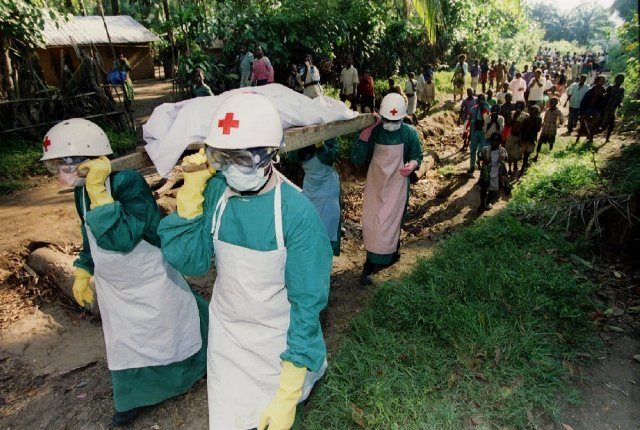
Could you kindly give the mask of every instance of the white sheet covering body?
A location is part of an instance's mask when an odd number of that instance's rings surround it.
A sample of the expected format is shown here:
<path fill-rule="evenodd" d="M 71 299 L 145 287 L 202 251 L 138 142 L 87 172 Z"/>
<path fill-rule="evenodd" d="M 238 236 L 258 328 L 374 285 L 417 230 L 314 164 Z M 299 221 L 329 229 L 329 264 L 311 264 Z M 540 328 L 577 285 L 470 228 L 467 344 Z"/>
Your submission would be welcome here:
<path fill-rule="evenodd" d="M 283 129 L 351 119 L 359 114 L 349 109 L 344 103 L 326 96 L 321 96 L 311 99 L 280 84 L 270 84 L 265 86 L 234 89 L 216 96 L 194 98 L 177 103 L 165 103 L 155 108 L 147 123 L 143 127 L 143 138 L 147 144 L 145 148 L 151 160 L 161 176 L 167 177 L 189 144 L 205 140 L 212 125 L 212 117 L 219 104 L 228 97 L 238 92 L 253 92 L 264 95 L 274 104 L 280 115 Z"/>

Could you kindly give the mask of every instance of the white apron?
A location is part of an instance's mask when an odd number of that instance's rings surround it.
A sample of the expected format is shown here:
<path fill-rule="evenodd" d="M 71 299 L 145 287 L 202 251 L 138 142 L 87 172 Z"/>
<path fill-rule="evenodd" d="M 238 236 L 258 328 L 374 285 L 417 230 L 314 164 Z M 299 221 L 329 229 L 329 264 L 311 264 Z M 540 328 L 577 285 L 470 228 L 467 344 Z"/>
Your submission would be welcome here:
<path fill-rule="evenodd" d="M 401 175 L 398 170 L 404 165 L 404 144 L 394 145 L 387 145 L 375 144 L 373 156 L 369 166 L 363 199 L 363 212 L 362 216 L 363 238 L 365 249 L 370 252 L 385 255 L 392 254 L 396 252 L 400 235 L 401 222 L 407 200 L 407 184 L 408 178 Z"/>
<path fill-rule="evenodd" d="M 85 226 L 94 265 L 94 280 L 100 308 L 107 355 L 108 368 L 113 371 L 171 364 L 186 359 L 200 350 L 202 343 L 199 325 L 199 313 L 195 299 L 182 275 L 166 261 L 160 249 L 142 239 L 129 254 L 101 249 L 85 220 Z M 87 204 L 83 190 L 83 213 L 86 221 Z M 106 189 L 110 193 L 110 180 L 106 179 Z"/>
<path fill-rule="evenodd" d="M 330 241 L 337 241 L 338 231 L 340 223 L 340 186 L 338 174 L 332 167 L 321 162 L 315 154 L 312 158 L 303 163 L 303 167 L 305 174 L 303 185 L 303 194 L 307 196 L 318 212 L 328 234 Z"/>
<path fill-rule="evenodd" d="M 217 276 L 209 309 L 209 342 L 207 362 L 207 373 L 209 424 L 211 430 L 245 430 L 257 427 L 261 413 L 273 398 L 277 390 L 282 367 L 280 356 L 285 350 L 290 317 L 290 306 L 285 285 L 286 249 L 284 243 L 281 210 L 281 179 L 277 176 L 274 200 L 274 221 L 277 249 L 270 251 L 259 251 L 231 244 L 218 239 L 220 223 L 229 198 L 242 198 L 228 188 L 218 202 L 212 221 L 212 230 Z M 307 372 L 300 402 L 307 398 L 313 385 L 322 375 L 326 367 L 326 361 L 323 368 L 316 372 Z"/>

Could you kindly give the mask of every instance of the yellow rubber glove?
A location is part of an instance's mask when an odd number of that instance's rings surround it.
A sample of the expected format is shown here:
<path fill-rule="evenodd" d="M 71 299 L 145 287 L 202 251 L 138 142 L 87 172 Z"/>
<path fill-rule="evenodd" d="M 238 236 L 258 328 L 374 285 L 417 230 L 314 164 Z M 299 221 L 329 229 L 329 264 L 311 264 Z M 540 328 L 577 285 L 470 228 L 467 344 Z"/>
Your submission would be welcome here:
<path fill-rule="evenodd" d="M 324 145 L 324 141 L 322 141 L 315 144 L 316 149 L 317 148 L 319 148 L 323 146 Z"/>
<path fill-rule="evenodd" d="M 188 219 L 194 218 L 203 213 L 203 204 L 204 198 L 203 194 L 208 180 L 215 174 L 215 169 L 209 166 L 207 160 L 204 149 L 200 149 L 198 153 L 185 157 L 182 164 L 184 176 L 184 184 L 178 191 L 176 196 L 177 210 L 179 216 Z"/>
<path fill-rule="evenodd" d="M 91 202 L 91 209 L 106 204 L 113 203 L 113 198 L 106 190 L 105 181 L 111 172 L 111 163 L 109 159 L 103 155 L 99 157 L 83 163 L 78 167 L 80 176 L 87 170 L 86 177 L 86 184 L 85 186 Z"/>
<path fill-rule="evenodd" d="M 298 367 L 288 361 L 284 361 L 279 383 L 279 387 L 274 398 L 264 410 L 261 415 L 258 426 L 258 430 L 264 430 L 268 427 L 269 430 L 289 430 L 294 424 L 296 408 L 297 404 L 301 397 L 303 384 L 307 373 L 307 369 Z"/>
<path fill-rule="evenodd" d="M 89 284 L 91 276 L 92 275 L 82 268 L 77 267 L 74 272 L 74 276 L 73 293 L 75 299 L 79 305 L 83 307 L 87 307 L 92 305 L 94 301 L 94 294 Z"/>

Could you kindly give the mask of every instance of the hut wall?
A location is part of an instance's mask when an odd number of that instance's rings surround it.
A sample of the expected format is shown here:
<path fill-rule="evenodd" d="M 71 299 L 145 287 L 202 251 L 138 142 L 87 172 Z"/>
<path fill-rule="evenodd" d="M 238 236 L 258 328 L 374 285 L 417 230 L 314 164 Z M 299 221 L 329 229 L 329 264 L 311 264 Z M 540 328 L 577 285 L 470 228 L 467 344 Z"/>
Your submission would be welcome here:
<path fill-rule="evenodd" d="M 37 49 L 37 51 L 47 84 L 51 85 L 58 86 L 60 81 L 61 67 L 61 55 L 72 73 L 79 67 L 80 61 L 77 56 L 75 50 L 72 46 L 60 46 L 58 47 L 50 47 L 46 49 Z M 122 52 L 133 68 L 130 76 L 132 80 L 154 78 L 154 67 L 150 44 L 143 45 L 118 45 L 114 46 L 116 53 Z M 95 47 L 104 64 L 104 69 L 107 73 L 113 69 L 113 55 L 111 49 L 108 45 L 97 45 Z M 81 49 L 89 49 L 89 46 L 82 46 Z"/>

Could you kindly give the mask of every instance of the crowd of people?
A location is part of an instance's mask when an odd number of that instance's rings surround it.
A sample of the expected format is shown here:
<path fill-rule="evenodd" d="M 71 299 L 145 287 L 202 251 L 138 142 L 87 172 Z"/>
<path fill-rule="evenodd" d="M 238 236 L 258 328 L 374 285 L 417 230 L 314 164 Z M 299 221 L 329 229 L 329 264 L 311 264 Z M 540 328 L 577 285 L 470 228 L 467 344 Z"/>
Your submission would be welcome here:
<path fill-rule="evenodd" d="M 507 195 L 510 191 L 509 175 L 523 176 L 531 162 L 537 161 L 543 145 L 549 144 L 549 151 L 553 149 L 559 127 L 565 124 L 565 116 L 560 108 L 569 105 L 566 136 L 570 136 L 577 128 L 576 143 L 584 136 L 591 142 L 597 133 L 605 131 L 605 142 L 608 142 L 614 128 L 616 112 L 624 97 L 624 74 L 616 75 L 612 83 L 605 85 L 607 79 L 601 74 L 606 64 L 606 53 L 562 55 L 555 49 L 541 49 L 531 65 L 527 64 L 520 70 L 513 61 L 510 66 L 501 59 L 489 63 L 487 58 L 473 61 L 472 67 L 468 66 L 466 55 L 460 55 L 453 70 L 454 100 L 460 95 L 460 108 L 459 123 L 463 125 L 462 150 L 470 150 L 470 162 L 468 173 L 472 176 L 477 166 L 481 169 L 480 185 L 481 197 L 480 212 L 490 208 L 497 191 L 501 188 Z M 468 82 L 466 97 L 463 99 L 463 91 Z M 560 105 L 561 98 L 565 98 L 564 104 Z M 482 91 L 477 93 L 480 84 Z M 494 89 L 497 93 L 494 100 Z"/>

